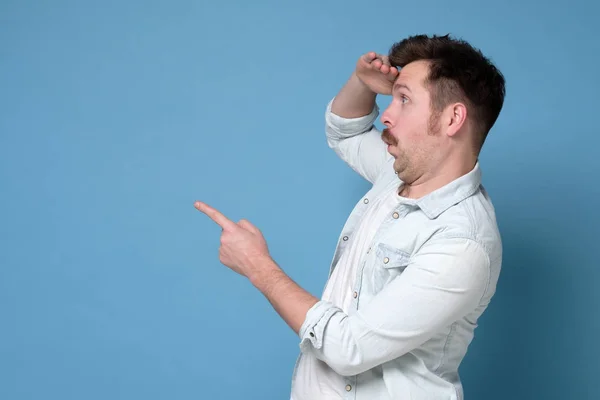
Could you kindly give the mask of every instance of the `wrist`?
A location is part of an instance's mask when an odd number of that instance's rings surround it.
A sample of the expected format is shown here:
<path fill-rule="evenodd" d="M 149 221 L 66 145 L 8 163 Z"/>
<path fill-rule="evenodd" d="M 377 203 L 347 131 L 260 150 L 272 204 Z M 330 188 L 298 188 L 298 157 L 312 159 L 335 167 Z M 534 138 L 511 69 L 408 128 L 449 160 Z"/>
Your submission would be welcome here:
<path fill-rule="evenodd" d="M 356 70 L 351 74 L 350 80 L 352 84 L 356 89 L 356 90 L 361 92 L 361 94 L 368 95 L 376 96 L 377 93 L 372 90 L 360 77 Z"/>
<path fill-rule="evenodd" d="M 275 282 L 280 280 L 285 275 L 281 269 L 270 256 L 258 260 L 257 259 L 252 274 L 248 274 L 248 278 L 252 284 L 254 286 L 259 290 L 264 293 L 269 290 L 273 286 Z"/>

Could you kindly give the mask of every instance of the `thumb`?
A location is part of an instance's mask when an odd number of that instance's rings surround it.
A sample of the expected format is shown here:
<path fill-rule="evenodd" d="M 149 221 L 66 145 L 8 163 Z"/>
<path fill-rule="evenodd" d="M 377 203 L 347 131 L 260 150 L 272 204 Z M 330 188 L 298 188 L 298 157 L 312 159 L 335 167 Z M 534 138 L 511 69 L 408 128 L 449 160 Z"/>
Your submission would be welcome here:
<path fill-rule="evenodd" d="M 255 234 L 261 234 L 260 230 L 257 228 L 247 220 L 245 219 L 243 219 L 238 222 L 238 224 L 239 226 Z"/>

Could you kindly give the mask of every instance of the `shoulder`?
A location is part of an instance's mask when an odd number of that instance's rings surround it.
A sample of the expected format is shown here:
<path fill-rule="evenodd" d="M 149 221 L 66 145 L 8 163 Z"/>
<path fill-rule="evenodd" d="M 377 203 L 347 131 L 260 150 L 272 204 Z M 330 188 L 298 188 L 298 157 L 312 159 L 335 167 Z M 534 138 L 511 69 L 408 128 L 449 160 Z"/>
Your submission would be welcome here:
<path fill-rule="evenodd" d="M 482 186 L 476 193 L 451 207 L 435 219 L 432 224 L 439 227 L 435 234 L 430 238 L 437 241 L 450 240 L 454 238 L 461 238 L 470 240 L 482 247 L 493 262 L 500 258 L 502 254 L 502 241 L 496 217 L 495 209 L 489 196 Z"/>

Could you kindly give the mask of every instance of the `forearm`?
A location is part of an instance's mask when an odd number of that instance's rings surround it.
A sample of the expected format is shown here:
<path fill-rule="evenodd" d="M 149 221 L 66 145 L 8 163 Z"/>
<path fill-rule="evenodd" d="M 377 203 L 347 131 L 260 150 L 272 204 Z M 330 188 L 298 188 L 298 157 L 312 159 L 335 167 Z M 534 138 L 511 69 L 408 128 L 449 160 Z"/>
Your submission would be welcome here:
<path fill-rule="evenodd" d="M 276 311 L 293 330 L 297 335 L 306 317 L 307 312 L 319 300 L 303 289 L 284 273 L 278 265 L 271 258 L 260 261 L 261 265 L 253 276 L 249 277 L 251 282 L 268 300 Z"/>
<path fill-rule="evenodd" d="M 301 350 L 305 353 L 310 353 L 327 364 L 340 375 L 347 376 L 355 375 L 408 353 L 429 340 L 436 334 L 451 333 L 451 325 L 476 309 L 481 303 L 487 290 L 494 290 L 490 284 L 490 268 L 489 259 L 483 247 L 469 239 L 454 238 L 437 241 L 423 246 L 418 254 L 412 256 L 410 264 L 401 275 L 392 280 L 366 304 L 349 316 L 331 302 L 321 301 L 307 313 L 306 320 L 301 329 Z"/>
<path fill-rule="evenodd" d="M 332 104 L 331 111 L 337 115 L 346 118 L 355 118 L 364 116 L 370 113 L 373 109 L 375 105 L 376 93 L 370 89 L 353 73 L 350 78 L 336 96 Z"/>

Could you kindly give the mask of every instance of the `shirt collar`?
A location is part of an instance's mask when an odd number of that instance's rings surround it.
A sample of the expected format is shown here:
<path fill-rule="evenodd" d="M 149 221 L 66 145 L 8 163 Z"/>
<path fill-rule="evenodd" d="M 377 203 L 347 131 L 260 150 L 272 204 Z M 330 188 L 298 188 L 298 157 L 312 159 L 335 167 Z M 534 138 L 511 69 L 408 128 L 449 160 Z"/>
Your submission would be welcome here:
<path fill-rule="evenodd" d="M 414 203 L 425 213 L 428 218 L 432 219 L 436 218 L 453 205 L 457 204 L 471 196 L 479 190 L 481 183 L 481 171 L 479 165 L 479 161 L 477 161 L 474 167 L 471 171 L 440 188 L 417 200 Z"/>

